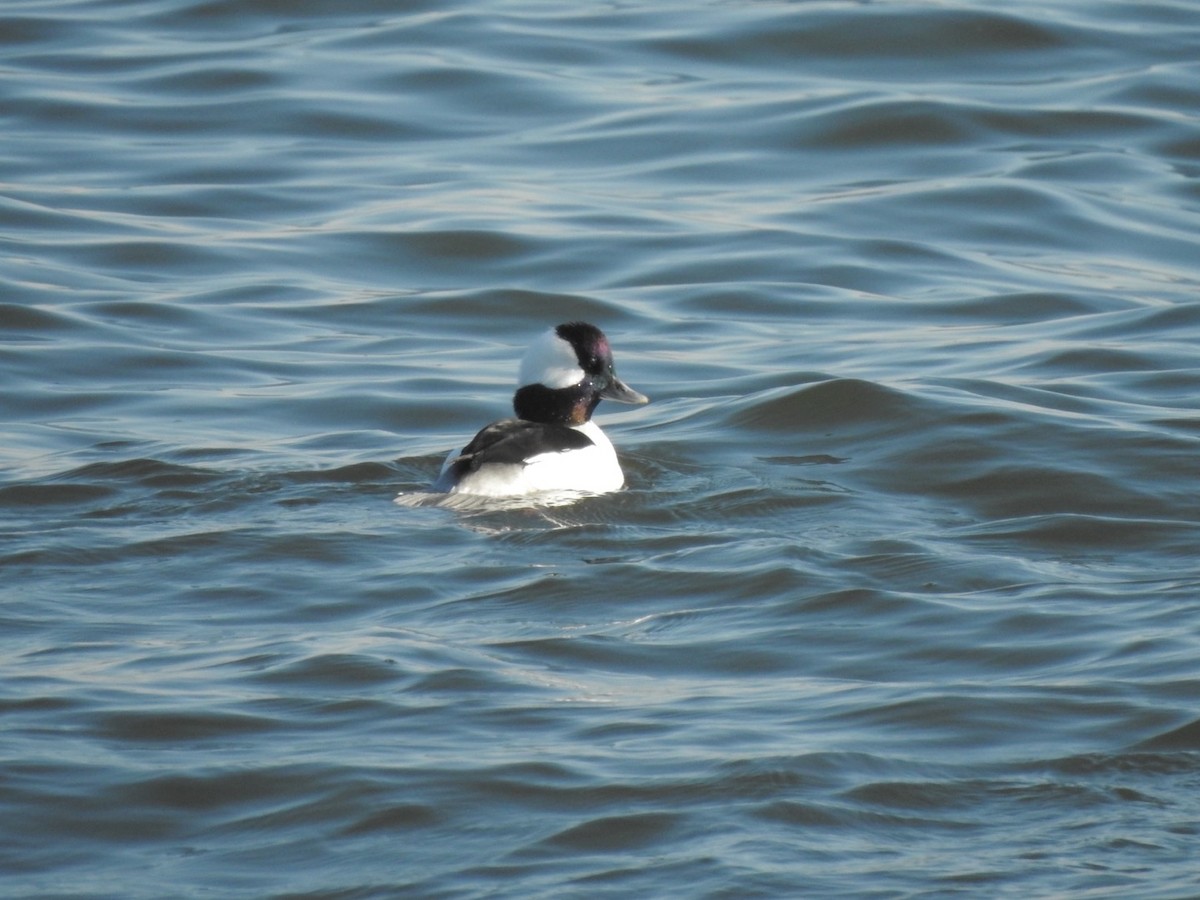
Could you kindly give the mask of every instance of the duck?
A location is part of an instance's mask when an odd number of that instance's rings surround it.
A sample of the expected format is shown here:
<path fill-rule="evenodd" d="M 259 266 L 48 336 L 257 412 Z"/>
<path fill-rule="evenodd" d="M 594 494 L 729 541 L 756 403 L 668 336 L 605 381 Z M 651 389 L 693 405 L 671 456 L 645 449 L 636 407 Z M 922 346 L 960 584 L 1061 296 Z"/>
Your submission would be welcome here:
<path fill-rule="evenodd" d="M 612 443 L 591 417 L 602 399 L 637 405 L 648 403 L 648 397 L 624 383 L 616 374 L 610 342 L 600 328 L 580 320 L 555 325 L 534 340 L 519 365 L 518 386 L 513 398 L 514 418 L 505 418 L 485 426 L 461 449 L 449 453 L 432 488 L 434 492 L 504 498 L 560 493 L 587 495 L 609 493 L 621 489 L 626 481 Z"/>

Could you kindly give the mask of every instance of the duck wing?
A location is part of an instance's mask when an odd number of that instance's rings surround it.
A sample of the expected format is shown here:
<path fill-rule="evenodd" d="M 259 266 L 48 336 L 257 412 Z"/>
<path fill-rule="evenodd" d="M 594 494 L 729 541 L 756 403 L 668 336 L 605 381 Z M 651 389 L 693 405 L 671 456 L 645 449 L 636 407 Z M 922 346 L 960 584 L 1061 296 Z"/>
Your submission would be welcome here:
<path fill-rule="evenodd" d="M 476 471 L 484 464 L 524 465 L 528 460 L 542 454 L 579 449 L 592 445 L 593 441 L 586 435 L 570 427 L 517 419 L 504 419 L 483 427 L 450 463 L 444 474 L 456 482 L 466 475 Z"/>

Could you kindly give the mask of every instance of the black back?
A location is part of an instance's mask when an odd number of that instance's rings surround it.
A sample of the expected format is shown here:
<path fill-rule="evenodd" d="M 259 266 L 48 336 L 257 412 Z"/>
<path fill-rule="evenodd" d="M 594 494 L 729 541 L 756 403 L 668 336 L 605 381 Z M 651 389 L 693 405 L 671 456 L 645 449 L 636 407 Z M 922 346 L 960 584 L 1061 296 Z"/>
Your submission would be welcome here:
<path fill-rule="evenodd" d="M 484 464 L 524 464 L 527 458 L 545 452 L 559 452 L 587 447 L 594 444 L 588 436 L 574 429 L 561 425 L 514 419 L 504 419 L 488 425 L 477 434 L 453 462 L 447 474 L 456 482 L 466 475 L 476 471 Z"/>

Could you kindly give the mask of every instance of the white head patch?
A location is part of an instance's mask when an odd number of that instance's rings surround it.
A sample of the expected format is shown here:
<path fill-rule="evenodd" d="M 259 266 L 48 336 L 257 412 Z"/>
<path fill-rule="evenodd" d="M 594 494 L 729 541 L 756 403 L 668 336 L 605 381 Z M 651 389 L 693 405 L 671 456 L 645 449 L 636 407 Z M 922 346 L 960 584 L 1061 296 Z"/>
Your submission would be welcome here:
<path fill-rule="evenodd" d="M 562 339 L 553 328 L 540 336 L 531 346 L 521 362 L 518 379 L 518 387 L 540 383 L 550 389 L 560 389 L 576 385 L 584 379 L 585 373 L 580 367 L 575 351 L 569 342 Z"/>

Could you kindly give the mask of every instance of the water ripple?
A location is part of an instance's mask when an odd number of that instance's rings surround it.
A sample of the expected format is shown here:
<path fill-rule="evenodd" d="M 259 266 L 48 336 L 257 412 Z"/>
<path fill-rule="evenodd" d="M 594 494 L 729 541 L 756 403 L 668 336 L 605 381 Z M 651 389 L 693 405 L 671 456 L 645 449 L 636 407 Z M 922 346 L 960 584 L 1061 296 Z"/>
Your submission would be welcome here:
<path fill-rule="evenodd" d="M 232 0 L 20 1 L 0 27 L 5 96 L 0 193 L 0 629 L 6 757 L 0 768 L 0 879 L 8 896 L 66 893 L 390 896 L 732 895 L 1187 895 L 1195 889 L 1197 477 L 1200 315 L 1194 10 L 1169 0 L 1086 5 L 629 3 L 613 6 Z M 599 408 L 627 472 L 627 490 L 566 505 L 505 508 L 390 502 L 425 490 L 447 451 L 508 410 L 517 359 L 532 334 L 569 318 L 596 322 L 611 336 L 622 375 L 655 399 L 646 408 Z"/>

